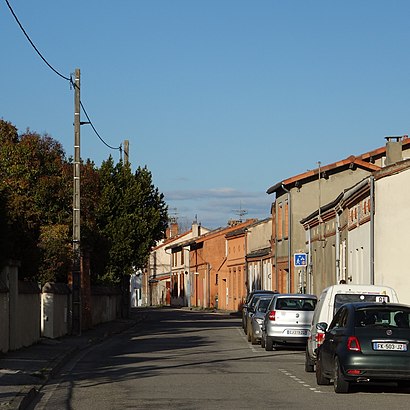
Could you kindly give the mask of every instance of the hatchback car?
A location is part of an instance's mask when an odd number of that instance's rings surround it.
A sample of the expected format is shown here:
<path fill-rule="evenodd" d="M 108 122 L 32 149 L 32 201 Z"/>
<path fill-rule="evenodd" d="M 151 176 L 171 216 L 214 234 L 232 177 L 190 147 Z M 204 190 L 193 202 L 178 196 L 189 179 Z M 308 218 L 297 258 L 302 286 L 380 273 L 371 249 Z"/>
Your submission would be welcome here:
<path fill-rule="evenodd" d="M 310 334 L 307 343 L 305 357 L 305 372 L 314 372 L 314 368 L 316 360 L 316 352 L 318 347 L 323 341 L 324 333 L 316 328 L 316 324 L 320 322 L 330 323 L 340 306 L 346 303 L 361 302 L 386 302 L 399 303 L 396 291 L 388 286 L 361 284 L 340 284 L 327 287 L 320 293 L 310 329 Z"/>
<path fill-rule="evenodd" d="M 305 345 L 309 334 L 309 330 L 317 300 L 316 295 L 304 294 L 278 294 L 273 297 L 265 315 L 262 327 L 262 333 L 261 344 L 267 351 L 272 350 L 274 346 L 283 345 Z"/>
<path fill-rule="evenodd" d="M 250 341 L 252 345 L 256 345 L 261 341 L 262 331 L 262 326 L 265 314 L 273 296 L 262 296 L 255 305 L 254 312 L 253 316 L 251 317 L 250 326 L 248 326 L 248 341 Z"/>
<path fill-rule="evenodd" d="M 352 383 L 373 381 L 382 382 L 396 382 L 400 385 L 408 387 L 410 383 L 410 351 L 409 347 L 410 337 L 409 321 L 410 317 L 410 306 L 390 303 L 349 303 L 342 306 L 337 312 L 329 326 L 324 321 L 317 324 L 318 329 L 325 332 L 324 341 L 317 351 L 316 378 L 319 385 L 329 384 L 333 380 L 335 393 L 347 393 Z"/>

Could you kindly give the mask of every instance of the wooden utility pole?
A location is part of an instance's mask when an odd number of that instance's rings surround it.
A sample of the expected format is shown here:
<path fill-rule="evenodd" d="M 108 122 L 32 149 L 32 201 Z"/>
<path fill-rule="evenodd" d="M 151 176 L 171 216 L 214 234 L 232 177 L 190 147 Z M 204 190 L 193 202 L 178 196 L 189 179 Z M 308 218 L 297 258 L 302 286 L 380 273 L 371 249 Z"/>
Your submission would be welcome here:
<path fill-rule="evenodd" d="M 127 165 L 128 165 L 129 161 L 129 140 L 124 140 L 124 164 Z"/>
<path fill-rule="evenodd" d="M 82 314 L 81 301 L 81 273 L 80 222 L 80 147 L 80 111 L 81 107 L 80 98 L 80 69 L 75 69 L 74 99 L 74 145 L 73 182 L 73 257 L 72 280 L 72 333 L 76 335 L 81 335 L 81 318 Z"/>

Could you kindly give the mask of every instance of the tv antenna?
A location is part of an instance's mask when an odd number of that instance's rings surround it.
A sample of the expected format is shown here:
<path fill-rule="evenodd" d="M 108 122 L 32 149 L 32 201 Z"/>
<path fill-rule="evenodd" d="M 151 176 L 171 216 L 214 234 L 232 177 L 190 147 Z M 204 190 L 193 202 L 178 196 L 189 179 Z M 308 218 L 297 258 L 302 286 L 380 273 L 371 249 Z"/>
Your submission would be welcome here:
<path fill-rule="evenodd" d="M 178 219 L 178 215 L 177 208 L 171 208 L 171 212 L 168 212 L 168 219 L 170 223 L 177 223 Z"/>
<path fill-rule="evenodd" d="M 247 210 L 243 209 L 242 210 L 242 205 L 240 202 L 240 206 L 239 210 L 234 210 L 235 214 L 239 216 L 239 222 L 243 222 L 242 221 L 243 216 L 247 214 L 248 212 Z"/>

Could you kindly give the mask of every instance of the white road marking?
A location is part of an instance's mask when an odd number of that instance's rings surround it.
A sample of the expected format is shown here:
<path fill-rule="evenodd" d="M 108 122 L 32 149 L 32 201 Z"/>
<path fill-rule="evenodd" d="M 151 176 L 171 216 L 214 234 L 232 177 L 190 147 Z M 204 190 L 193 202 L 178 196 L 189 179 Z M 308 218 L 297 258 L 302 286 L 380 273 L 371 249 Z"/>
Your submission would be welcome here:
<path fill-rule="evenodd" d="M 311 387 L 308 383 L 302 380 L 285 369 L 277 369 L 286 376 L 305 387 L 311 391 L 315 393 L 324 393 L 315 387 Z"/>

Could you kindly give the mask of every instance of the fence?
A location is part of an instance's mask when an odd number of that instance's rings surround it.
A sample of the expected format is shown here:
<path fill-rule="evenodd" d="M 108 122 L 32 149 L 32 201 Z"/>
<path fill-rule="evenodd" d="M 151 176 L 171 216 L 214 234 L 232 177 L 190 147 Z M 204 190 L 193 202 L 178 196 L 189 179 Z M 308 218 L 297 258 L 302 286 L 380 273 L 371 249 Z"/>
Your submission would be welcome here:
<path fill-rule="evenodd" d="M 54 338 L 61 337 L 70 333 L 70 317 L 71 295 L 69 287 L 65 284 L 56 284 L 52 283 L 46 284 L 41 291 L 37 283 L 18 281 L 18 272 L 19 264 L 11 261 L 0 273 L 0 352 L 6 352 L 10 350 L 16 350 L 33 344 L 39 341 L 41 337 Z M 122 300 L 123 296 L 120 289 L 108 287 L 92 287 L 90 306 L 91 310 L 92 326 L 105 322 L 111 321 L 121 317 Z"/>

